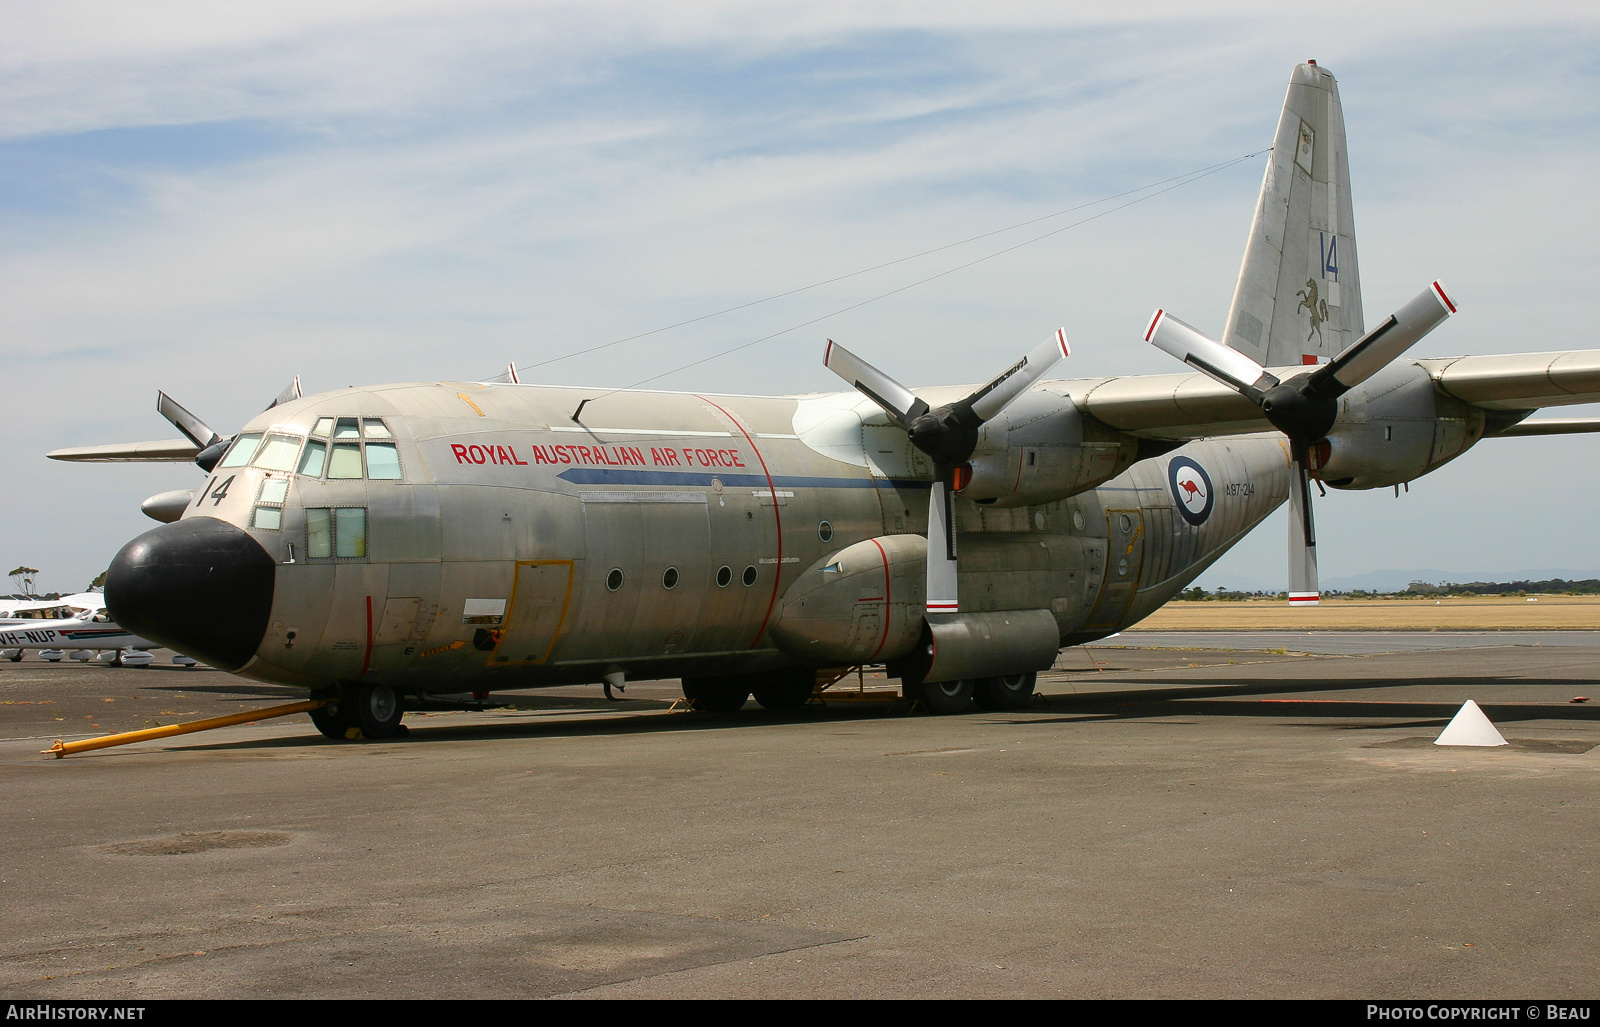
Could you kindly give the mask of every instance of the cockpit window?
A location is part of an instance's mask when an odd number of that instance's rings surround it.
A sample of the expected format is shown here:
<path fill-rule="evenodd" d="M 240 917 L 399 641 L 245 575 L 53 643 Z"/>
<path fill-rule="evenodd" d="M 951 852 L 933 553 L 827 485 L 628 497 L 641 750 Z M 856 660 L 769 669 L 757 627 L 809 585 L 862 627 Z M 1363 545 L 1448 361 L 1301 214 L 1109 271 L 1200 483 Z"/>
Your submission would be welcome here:
<path fill-rule="evenodd" d="M 368 442 L 365 447 L 368 473 L 368 478 L 380 480 L 399 480 L 402 476 L 397 449 L 395 443 L 386 443 Z"/>
<path fill-rule="evenodd" d="M 310 477 L 320 477 L 325 463 L 327 446 L 322 442 L 311 440 L 306 446 L 300 461 L 298 473 Z"/>
<path fill-rule="evenodd" d="M 240 434 L 230 449 L 218 466 L 223 467 L 237 467 L 247 465 L 255 453 L 262 437 L 260 433 Z"/>
<path fill-rule="evenodd" d="M 382 418 L 320 417 L 310 433 L 314 436 L 325 436 L 334 440 L 326 443 L 314 438 L 306 443 L 299 461 L 298 473 L 310 477 L 325 477 L 330 480 L 349 480 L 365 478 L 376 480 L 403 480 L 404 476 L 394 435 Z M 263 466 L 268 458 L 265 445 L 257 464 Z M 268 446 L 280 436 L 268 436 Z"/>
<path fill-rule="evenodd" d="M 277 434 L 272 434 L 267 436 L 264 442 L 259 448 L 254 460 L 254 465 L 263 469 L 287 471 L 294 467 L 302 441 L 299 437 Z"/>
<path fill-rule="evenodd" d="M 333 444 L 328 470 L 328 479 L 358 479 L 363 477 L 362 462 L 359 443 L 341 443 Z"/>

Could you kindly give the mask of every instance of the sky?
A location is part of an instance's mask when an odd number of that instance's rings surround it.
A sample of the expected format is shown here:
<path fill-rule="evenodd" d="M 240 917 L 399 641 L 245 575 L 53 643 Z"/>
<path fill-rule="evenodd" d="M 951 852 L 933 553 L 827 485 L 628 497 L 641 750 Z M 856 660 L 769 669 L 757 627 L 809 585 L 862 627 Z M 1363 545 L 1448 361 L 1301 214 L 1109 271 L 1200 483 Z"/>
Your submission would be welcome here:
<path fill-rule="evenodd" d="M 1286 14 L 1277 3 L 1071 5 L 1058 3 L 438 2 L 2 2 L 0 53 L 0 355 L 5 367 L 0 564 L 36 566 L 40 590 L 82 589 L 148 521 L 138 510 L 145 496 L 202 482 L 192 465 L 68 465 L 43 458 L 52 448 L 176 437 L 153 408 L 161 388 L 226 435 L 260 410 L 298 373 L 308 393 L 387 381 L 489 378 L 515 360 L 524 382 L 781 394 L 838 389 L 820 358 L 830 336 L 913 386 L 984 381 L 1063 325 L 1073 342 L 1070 376 L 1165 373 L 1178 367 L 1139 338 L 1155 306 L 1220 336 L 1266 157 L 1237 160 L 1270 145 L 1292 66 L 1312 57 L 1339 78 L 1347 125 L 1365 308 L 1378 315 L 1441 277 L 1463 311 L 1414 350 L 1416 356 L 1584 349 L 1596 266 L 1600 11 L 1585 3 L 1398 5 L 1359 2 Z M 1323 578 L 1417 567 L 1477 576 L 1549 567 L 1600 574 L 1600 435 L 1486 441 L 1405 493 L 1333 493 L 1317 507 Z M 1278 513 L 1200 579 L 1208 587 L 1283 587 L 1286 523 Z M 1165 192 L 1146 191 L 957 246 L 951 244 L 1216 165 L 1228 166 Z M 656 329 L 821 282 L 831 283 L 662 332 Z M 959 266 L 1058 228 L 1065 230 L 958 271 Z"/>

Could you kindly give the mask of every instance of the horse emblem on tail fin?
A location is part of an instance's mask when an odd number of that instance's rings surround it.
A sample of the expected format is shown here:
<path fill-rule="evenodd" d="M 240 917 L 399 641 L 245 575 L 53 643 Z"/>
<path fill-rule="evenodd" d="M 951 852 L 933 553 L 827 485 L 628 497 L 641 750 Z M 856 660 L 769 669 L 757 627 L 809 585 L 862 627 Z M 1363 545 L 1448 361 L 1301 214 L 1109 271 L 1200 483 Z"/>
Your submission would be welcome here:
<path fill-rule="evenodd" d="M 1321 339 L 1322 334 L 1321 325 L 1327 321 L 1329 316 L 1326 300 L 1319 298 L 1319 290 L 1315 279 L 1308 278 L 1305 289 L 1297 291 L 1296 295 L 1301 299 L 1296 311 L 1307 311 L 1310 330 L 1305 341 L 1309 342 L 1314 337 Z"/>

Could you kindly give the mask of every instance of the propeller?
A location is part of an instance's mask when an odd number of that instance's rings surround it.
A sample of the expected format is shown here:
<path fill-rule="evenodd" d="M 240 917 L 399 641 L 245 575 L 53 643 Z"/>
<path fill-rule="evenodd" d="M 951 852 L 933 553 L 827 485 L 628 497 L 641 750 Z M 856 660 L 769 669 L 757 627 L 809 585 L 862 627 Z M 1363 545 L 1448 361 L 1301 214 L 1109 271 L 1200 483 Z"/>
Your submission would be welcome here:
<path fill-rule="evenodd" d="M 970 479 L 970 459 L 978 443 L 979 429 L 1042 377 L 1051 366 L 1071 353 L 1063 328 L 1049 341 L 1040 345 L 986 385 L 960 400 L 935 408 L 879 370 L 829 339 L 823 364 L 876 403 L 908 434 L 912 443 L 934 461 L 935 473 L 929 499 L 926 598 L 927 615 L 953 614 L 959 611 L 957 581 L 957 553 L 953 497 Z"/>
<path fill-rule="evenodd" d="M 158 391 L 157 411 L 200 448 L 193 461 L 207 474 L 215 467 L 233 440 L 233 436 L 224 437 L 162 391 Z M 285 389 L 264 409 L 269 410 L 279 405 L 302 397 L 300 378 L 297 374 Z"/>
<path fill-rule="evenodd" d="M 1290 494 L 1289 567 L 1289 600 L 1292 605 L 1316 605 L 1319 600 L 1315 536 L 1310 489 L 1313 449 L 1336 422 L 1338 398 L 1371 377 L 1457 311 L 1457 306 L 1437 280 L 1430 286 L 1326 364 L 1283 381 L 1240 352 L 1223 345 L 1162 310 L 1154 312 L 1144 339 L 1256 403 L 1273 426 L 1288 436 L 1296 480 Z"/>

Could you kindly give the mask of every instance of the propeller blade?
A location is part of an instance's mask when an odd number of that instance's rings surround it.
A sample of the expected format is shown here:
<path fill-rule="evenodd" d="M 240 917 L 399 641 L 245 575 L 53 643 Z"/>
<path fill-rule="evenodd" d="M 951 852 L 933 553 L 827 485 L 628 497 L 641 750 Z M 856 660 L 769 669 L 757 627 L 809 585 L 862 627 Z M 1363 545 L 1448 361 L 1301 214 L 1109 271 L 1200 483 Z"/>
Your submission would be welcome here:
<path fill-rule="evenodd" d="M 981 422 L 989 421 L 1014 399 L 1042 377 L 1057 362 L 1071 354 L 1064 328 L 1057 330 L 1053 338 L 1037 347 L 988 384 L 967 398 L 973 412 Z"/>
<path fill-rule="evenodd" d="M 297 374 L 291 382 L 265 409 L 270 410 L 279 405 L 301 398 L 303 394 L 301 390 L 300 378 Z"/>
<path fill-rule="evenodd" d="M 203 450 L 221 439 L 220 435 L 163 392 L 158 392 L 157 411 L 172 423 L 188 438 Z"/>
<path fill-rule="evenodd" d="M 1437 280 L 1428 288 L 1408 302 L 1376 328 L 1369 332 L 1311 375 L 1305 391 L 1321 398 L 1335 398 L 1372 376 L 1456 312 L 1457 307 Z"/>
<path fill-rule="evenodd" d="M 903 427 L 908 427 L 911 421 L 929 410 L 928 404 L 882 372 L 829 339 L 823 364 L 875 402 Z"/>
<path fill-rule="evenodd" d="M 509 384 L 521 384 L 517 375 L 517 370 L 514 362 L 508 362 L 506 374 Z"/>
<path fill-rule="evenodd" d="M 1191 326 L 1159 308 L 1153 315 L 1144 338 L 1169 354 L 1231 388 L 1259 404 L 1267 390 L 1279 384 L 1279 380 L 1246 355 L 1209 338 Z"/>
<path fill-rule="evenodd" d="M 926 613 L 930 615 L 958 613 L 956 539 L 954 530 L 951 480 L 954 472 L 952 468 L 939 467 L 930 492 L 927 539 L 926 578 Z"/>
<path fill-rule="evenodd" d="M 1317 605 L 1319 600 L 1316 547 L 1309 472 L 1305 449 L 1295 445 L 1294 461 L 1295 479 L 1290 491 L 1290 514 L 1288 534 L 1289 576 L 1289 601 L 1291 606 Z"/>

